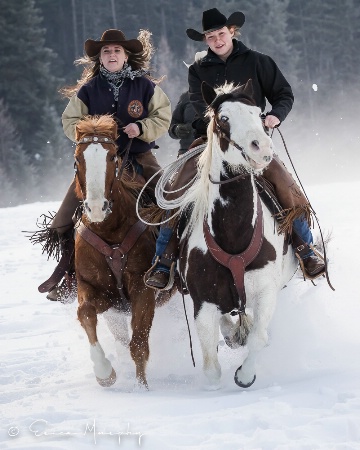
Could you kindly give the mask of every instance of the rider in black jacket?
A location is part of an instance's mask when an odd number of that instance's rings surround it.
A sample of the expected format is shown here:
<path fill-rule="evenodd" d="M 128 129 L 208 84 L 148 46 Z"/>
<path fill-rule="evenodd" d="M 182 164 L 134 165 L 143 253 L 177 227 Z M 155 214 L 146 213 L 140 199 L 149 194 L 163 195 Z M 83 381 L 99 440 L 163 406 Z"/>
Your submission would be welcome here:
<path fill-rule="evenodd" d="M 241 42 L 235 39 L 246 19 L 242 12 L 236 12 L 230 15 L 228 19 L 215 8 L 203 12 L 203 32 L 188 28 L 187 34 L 190 39 L 205 42 L 208 46 L 208 50 L 197 54 L 194 62 L 189 68 L 189 89 L 190 99 L 197 113 L 193 126 L 196 131 L 196 136 L 206 138 L 206 131 L 208 120 L 205 115 L 206 105 L 202 97 L 201 86 L 203 80 L 215 88 L 227 83 L 238 85 L 244 84 L 251 78 L 254 91 L 253 98 L 264 113 L 267 99 L 271 107 L 264 120 L 265 127 L 272 128 L 279 126 L 291 110 L 294 99 L 291 87 L 273 60 L 268 56 L 249 49 Z M 280 227 L 287 233 L 292 235 L 292 243 L 307 277 L 312 278 L 324 272 L 325 266 L 323 258 L 318 257 L 309 246 L 314 241 L 309 227 L 310 217 L 310 205 L 302 192 L 280 159 L 276 155 L 263 173 L 263 177 L 273 185 L 279 202 L 283 209 L 282 214 L 285 219 Z M 177 237 L 171 228 L 162 227 L 157 241 L 156 258 L 146 282 L 148 286 L 160 289 L 169 289 L 171 285 L 172 275 L 177 255 Z M 188 160 L 178 173 L 172 184 L 174 191 L 188 184 L 196 172 L 196 157 Z"/>
<path fill-rule="evenodd" d="M 251 78 L 254 92 L 253 96 L 257 105 L 264 111 L 267 99 L 272 107 L 268 114 L 277 117 L 281 123 L 291 110 L 294 100 L 291 87 L 271 57 L 249 49 L 240 41 L 233 38 L 232 42 L 233 48 L 229 56 L 224 60 L 216 54 L 209 48 L 207 52 L 196 53 L 195 62 L 190 66 L 188 75 L 190 99 L 199 117 L 196 128 L 199 134 L 206 134 L 206 124 L 204 118 L 206 106 L 201 93 L 201 84 L 203 80 L 215 88 L 226 83 L 232 82 L 236 85 L 244 84 Z"/>

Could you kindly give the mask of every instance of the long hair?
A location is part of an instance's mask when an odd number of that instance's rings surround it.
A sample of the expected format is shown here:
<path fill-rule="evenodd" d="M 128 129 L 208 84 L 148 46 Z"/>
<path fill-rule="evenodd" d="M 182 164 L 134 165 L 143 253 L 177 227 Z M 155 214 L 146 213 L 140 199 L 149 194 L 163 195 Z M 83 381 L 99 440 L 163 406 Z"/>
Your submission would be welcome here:
<path fill-rule="evenodd" d="M 92 57 L 85 55 L 74 62 L 75 65 L 83 65 L 84 67 L 82 74 L 76 85 L 66 86 L 60 89 L 59 91 L 62 96 L 69 98 L 76 94 L 81 87 L 86 83 L 99 74 L 101 64 L 100 63 L 100 53 Z M 150 31 L 140 29 L 137 39 L 143 44 L 143 51 L 139 53 L 132 53 L 125 49 L 124 50 L 128 57 L 128 63 L 133 70 L 144 69 L 150 72 L 151 69 L 150 64 L 151 59 L 154 53 L 154 49 L 151 38 L 152 33 Z M 156 79 L 148 75 L 149 78 L 156 83 L 162 80 L 162 78 Z"/>

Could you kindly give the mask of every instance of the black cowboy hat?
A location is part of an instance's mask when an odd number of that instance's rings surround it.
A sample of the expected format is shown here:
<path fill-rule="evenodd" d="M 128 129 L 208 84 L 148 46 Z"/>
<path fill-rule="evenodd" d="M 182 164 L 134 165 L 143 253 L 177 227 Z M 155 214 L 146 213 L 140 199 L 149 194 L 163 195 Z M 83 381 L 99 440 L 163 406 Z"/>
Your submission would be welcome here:
<path fill-rule="evenodd" d="M 86 54 L 90 57 L 96 56 L 104 45 L 113 44 L 119 44 L 125 49 L 132 53 L 139 53 L 143 51 L 143 46 L 141 42 L 137 39 L 126 40 L 124 33 L 120 30 L 110 29 L 105 31 L 99 41 L 89 39 L 85 41 L 85 46 L 84 46 Z"/>
<path fill-rule="evenodd" d="M 203 33 L 199 32 L 193 29 L 187 29 L 186 32 L 188 37 L 193 40 L 198 41 L 202 41 L 204 38 L 204 34 L 224 27 L 233 25 L 240 28 L 244 24 L 245 20 L 245 15 L 241 12 L 235 12 L 230 15 L 228 19 L 216 8 L 212 8 L 203 12 L 202 24 L 203 28 Z"/>

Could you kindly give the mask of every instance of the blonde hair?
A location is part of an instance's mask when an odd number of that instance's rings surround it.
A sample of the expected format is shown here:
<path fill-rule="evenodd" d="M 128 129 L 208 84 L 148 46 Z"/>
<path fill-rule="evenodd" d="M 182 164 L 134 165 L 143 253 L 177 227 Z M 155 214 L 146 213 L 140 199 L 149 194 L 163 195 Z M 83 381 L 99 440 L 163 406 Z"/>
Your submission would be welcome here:
<path fill-rule="evenodd" d="M 92 57 L 86 55 L 74 61 L 75 66 L 81 65 L 85 66 L 81 75 L 81 78 L 78 80 L 76 85 L 62 87 L 59 91 L 62 96 L 69 98 L 76 94 L 81 87 L 93 78 L 99 74 L 101 64 L 100 61 L 100 53 Z M 139 53 L 132 53 L 124 48 L 125 52 L 128 57 L 127 63 L 130 65 L 133 70 L 144 69 L 150 72 L 151 69 L 150 62 L 155 50 L 154 49 L 151 38 L 152 34 L 150 31 L 140 29 L 137 39 L 143 44 L 143 51 Z M 156 79 L 148 75 L 149 78 L 156 83 L 162 80 L 160 79 Z"/>

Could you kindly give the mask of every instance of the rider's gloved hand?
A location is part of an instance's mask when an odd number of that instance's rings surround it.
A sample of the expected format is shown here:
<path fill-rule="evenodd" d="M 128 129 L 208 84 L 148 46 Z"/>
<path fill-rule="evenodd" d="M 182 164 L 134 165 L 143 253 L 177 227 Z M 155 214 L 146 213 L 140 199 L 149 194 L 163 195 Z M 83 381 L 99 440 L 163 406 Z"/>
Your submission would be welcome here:
<path fill-rule="evenodd" d="M 182 123 L 176 125 L 173 130 L 175 135 L 180 139 L 187 138 L 193 135 L 194 130 L 191 123 Z"/>

